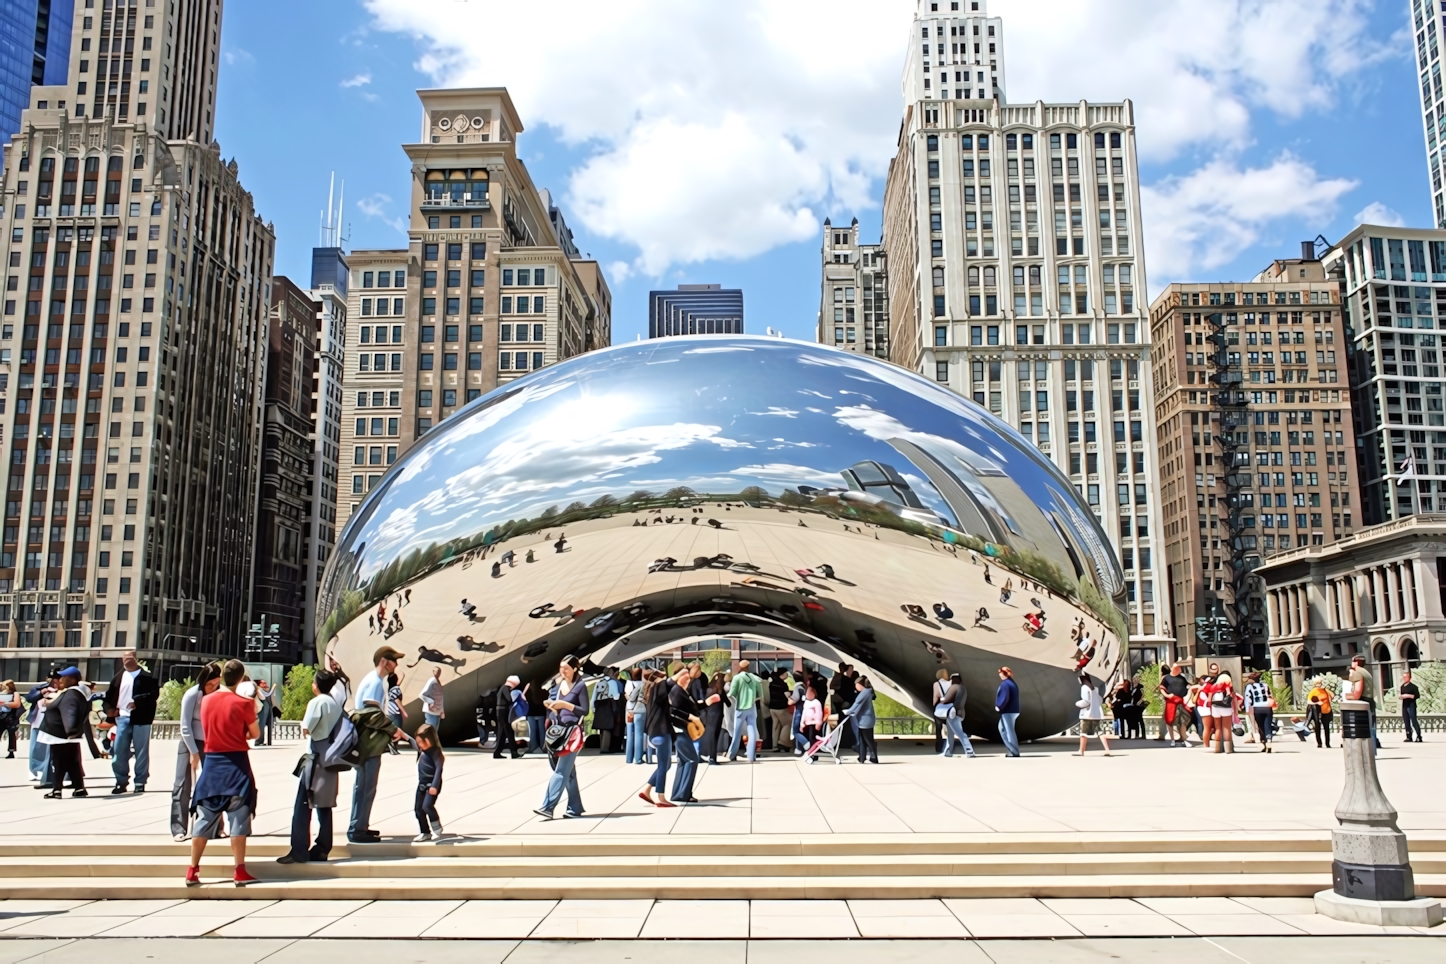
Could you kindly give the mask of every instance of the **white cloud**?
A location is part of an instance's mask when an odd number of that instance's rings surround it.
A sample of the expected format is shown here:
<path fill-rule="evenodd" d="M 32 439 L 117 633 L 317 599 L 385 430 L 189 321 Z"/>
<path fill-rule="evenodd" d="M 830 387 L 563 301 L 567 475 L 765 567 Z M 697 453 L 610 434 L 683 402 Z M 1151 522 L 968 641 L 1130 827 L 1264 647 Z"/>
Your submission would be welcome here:
<path fill-rule="evenodd" d="M 406 218 L 401 216 L 391 217 L 387 216 L 387 206 L 391 204 L 392 200 L 388 194 L 378 192 L 355 201 L 357 208 L 366 218 L 379 220 L 393 228 L 403 235 L 407 234 L 408 226 Z"/>
<path fill-rule="evenodd" d="M 372 77 L 370 71 L 363 71 L 341 81 L 340 86 L 344 88 L 352 88 L 364 86 L 371 83 Z"/>
<path fill-rule="evenodd" d="M 1172 177 L 1143 190 L 1147 255 L 1152 288 L 1159 289 L 1168 280 L 1187 277 L 1194 271 L 1222 266 L 1258 242 L 1272 223 L 1287 219 L 1303 219 L 1310 234 L 1334 218 L 1340 198 L 1357 184 L 1344 178 L 1322 179 L 1310 165 L 1286 152 L 1264 168 L 1241 168 L 1233 159 L 1219 158 L 1182 177 Z"/>
<path fill-rule="evenodd" d="M 1371 203 L 1355 214 L 1353 219 L 1356 224 L 1370 224 L 1384 226 L 1398 227 L 1405 226 L 1405 219 L 1393 209 L 1380 202 L 1376 201 Z"/>
<path fill-rule="evenodd" d="M 547 6 L 547 20 L 569 26 L 549 33 L 545 58 L 528 44 L 495 42 L 497 37 L 533 35 L 538 13 L 527 5 L 441 0 L 364 0 L 378 28 L 413 34 L 425 47 L 419 66 L 442 85 L 507 85 L 527 126 L 552 125 L 566 142 L 587 153 L 566 186 L 569 214 L 588 231 L 637 248 L 637 257 L 613 270 L 659 276 L 672 265 L 716 258 L 748 259 L 782 244 L 816 238 L 824 216 L 878 207 L 878 184 L 895 149 L 901 114 L 900 74 L 916 5 L 910 0 L 739 0 L 731 4 L 680 4 L 643 0 L 606 4 L 561 0 Z M 1398 52 L 1371 41 L 1366 30 L 1369 0 L 1079 0 L 994 0 L 989 13 L 1004 17 L 1007 90 L 1014 102 L 1134 99 L 1141 155 L 1160 162 L 1195 152 L 1215 160 L 1178 184 L 1161 185 L 1154 196 L 1184 200 L 1180 187 L 1234 157 L 1252 142 L 1252 112 L 1267 111 L 1286 119 L 1330 107 L 1362 68 Z M 1153 245 L 1167 264 L 1198 266 L 1197 246 Z M 1296 158 L 1289 167 L 1314 191 L 1331 184 Z M 1265 224 L 1252 216 L 1241 238 Z M 1260 172 L 1283 172 L 1280 161 Z"/>
<path fill-rule="evenodd" d="M 232 47 L 224 50 L 222 54 L 223 59 L 228 66 L 248 65 L 254 63 L 255 59 L 254 55 L 245 49 Z"/>

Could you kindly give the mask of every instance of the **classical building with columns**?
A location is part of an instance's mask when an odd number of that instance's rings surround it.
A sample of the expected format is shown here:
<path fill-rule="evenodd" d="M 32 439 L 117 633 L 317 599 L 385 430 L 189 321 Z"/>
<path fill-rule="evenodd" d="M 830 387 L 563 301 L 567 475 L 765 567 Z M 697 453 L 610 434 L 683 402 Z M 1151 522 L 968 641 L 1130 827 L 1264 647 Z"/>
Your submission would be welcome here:
<path fill-rule="evenodd" d="M 1255 571 L 1264 587 L 1269 628 L 1269 646 L 1272 665 L 1294 686 L 1321 671 L 1345 672 L 1353 655 L 1364 654 L 1380 690 L 1394 689 L 1402 671 L 1423 661 L 1446 660 L 1446 514 L 1419 514 L 1362 530 L 1330 545 L 1306 547 L 1275 555 Z"/>

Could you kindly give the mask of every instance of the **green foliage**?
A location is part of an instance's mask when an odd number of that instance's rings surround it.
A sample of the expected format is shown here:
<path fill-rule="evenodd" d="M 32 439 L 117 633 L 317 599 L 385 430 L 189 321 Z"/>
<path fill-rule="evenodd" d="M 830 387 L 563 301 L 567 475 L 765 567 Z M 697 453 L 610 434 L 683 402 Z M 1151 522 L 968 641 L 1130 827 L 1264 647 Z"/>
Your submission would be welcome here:
<path fill-rule="evenodd" d="M 155 719 L 167 721 L 179 720 L 181 699 L 186 689 L 195 681 L 188 679 L 184 681 L 170 680 L 162 685 L 158 695 Z"/>
<path fill-rule="evenodd" d="M 1079 591 L 1078 595 L 1083 606 L 1104 623 L 1115 633 L 1122 647 L 1126 646 L 1129 636 L 1123 616 L 1114 601 L 1103 595 L 1088 578 L 1081 577 L 1078 582 Z"/>
<path fill-rule="evenodd" d="M 313 696 L 312 685 L 316 672 L 316 667 L 311 665 L 296 664 L 287 672 L 283 686 L 281 706 L 282 720 L 299 720 L 303 718 L 307 704 Z"/>
<path fill-rule="evenodd" d="M 1325 673 L 1309 678 L 1304 682 L 1301 693 L 1302 702 L 1308 702 L 1308 693 L 1319 684 L 1330 693 L 1332 704 L 1339 702 L 1344 681 L 1341 677 L 1332 673 Z"/>
<path fill-rule="evenodd" d="M 1164 711 L 1164 702 L 1163 695 L 1158 689 L 1164 667 L 1159 663 L 1152 663 L 1143 667 L 1135 674 L 1134 679 L 1142 688 L 1147 701 L 1146 714 L 1151 715 L 1162 715 Z"/>
<path fill-rule="evenodd" d="M 1281 714 L 1289 712 L 1295 709 L 1295 696 L 1289 684 L 1285 681 L 1284 674 L 1265 673 L 1263 679 L 1269 687 L 1277 706 L 1276 712 Z"/>
<path fill-rule="evenodd" d="M 891 698 L 876 691 L 874 706 L 876 715 L 881 718 L 922 718 L 922 714 L 920 714 L 911 707 L 899 703 Z"/>
<path fill-rule="evenodd" d="M 1417 686 L 1420 692 L 1417 709 L 1418 713 L 1427 714 L 1446 714 L 1446 663 L 1438 662 L 1426 662 L 1411 670 L 1413 683 Z M 1395 691 L 1393 690 L 1387 695 L 1395 702 Z"/>
<path fill-rule="evenodd" d="M 728 673 L 731 668 L 731 652 L 726 649 L 714 649 L 704 653 L 701 660 L 702 668 L 706 677 L 710 679 L 714 673 L 719 672 Z"/>

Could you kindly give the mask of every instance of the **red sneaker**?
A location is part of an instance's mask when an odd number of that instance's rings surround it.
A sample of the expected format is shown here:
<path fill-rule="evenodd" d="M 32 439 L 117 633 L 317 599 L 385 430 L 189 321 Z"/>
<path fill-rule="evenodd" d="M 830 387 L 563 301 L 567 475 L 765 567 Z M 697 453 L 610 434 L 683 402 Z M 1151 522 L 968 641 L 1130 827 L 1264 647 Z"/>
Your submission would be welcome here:
<path fill-rule="evenodd" d="M 235 886 L 242 887 L 260 881 L 249 873 L 244 866 L 237 866 L 233 878 Z"/>
<path fill-rule="evenodd" d="M 187 867 L 185 879 L 185 886 L 190 887 L 198 886 L 202 883 L 199 877 L 199 868 L 195 866 Z"/>

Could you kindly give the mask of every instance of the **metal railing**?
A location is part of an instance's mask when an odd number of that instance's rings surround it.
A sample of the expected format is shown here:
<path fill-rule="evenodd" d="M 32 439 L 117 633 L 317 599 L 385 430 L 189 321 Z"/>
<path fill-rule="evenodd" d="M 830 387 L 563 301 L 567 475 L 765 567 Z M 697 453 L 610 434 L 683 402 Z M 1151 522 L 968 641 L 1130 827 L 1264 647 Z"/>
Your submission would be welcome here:
<path fill-rule="evenodd" d="M 300 720 L 277 720 L 272 725 L 273 738 L 277 740 L 300 740 L 302 725 Z M 178 721 L 158 721 L 153 722 L 151 729 L 151 739 L 156 740 L 180 740 L 180 725 Z M 29 724 L 23 721 L 19 727 L 19 739 L 29 740 Z"/>

